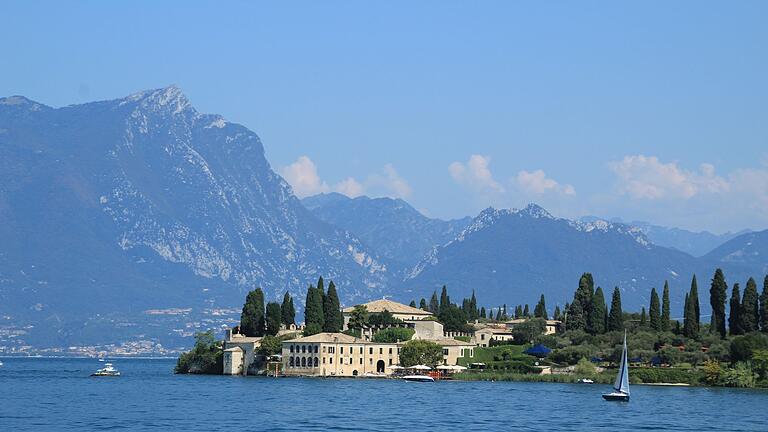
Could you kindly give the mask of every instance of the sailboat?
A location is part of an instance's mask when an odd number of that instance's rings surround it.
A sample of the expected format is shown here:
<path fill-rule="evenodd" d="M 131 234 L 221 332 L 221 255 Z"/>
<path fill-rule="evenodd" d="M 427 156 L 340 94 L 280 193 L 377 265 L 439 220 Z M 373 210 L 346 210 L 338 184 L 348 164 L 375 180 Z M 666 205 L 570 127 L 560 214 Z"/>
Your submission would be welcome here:
<path fill-rule="evenodd" d="M 629 401 L 630 395 L 629 384 L 627 351 L 626 330 L 625 331 L 622 355 L 620 367 L 615 381 L 613 387 L 614 391 L 610 393 L 602 394 L 602 396 L 605 400 L 612 401 Z"/>

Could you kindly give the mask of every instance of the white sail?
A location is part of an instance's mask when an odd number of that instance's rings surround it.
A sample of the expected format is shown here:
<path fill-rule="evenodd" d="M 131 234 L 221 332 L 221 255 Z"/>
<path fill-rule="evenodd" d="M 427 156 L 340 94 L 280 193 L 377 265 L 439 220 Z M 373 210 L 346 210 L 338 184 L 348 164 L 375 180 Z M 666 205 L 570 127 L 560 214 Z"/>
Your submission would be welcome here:
<path fill-rule="evenodd" d="M 625 332 L 622 356 L 620 366 L 620 368 L 614 383 L 614 388 L 615 390 L 629 395 L 630 391 L 629 390 L 628 363 L 627 354 L 626 331 Z"/>

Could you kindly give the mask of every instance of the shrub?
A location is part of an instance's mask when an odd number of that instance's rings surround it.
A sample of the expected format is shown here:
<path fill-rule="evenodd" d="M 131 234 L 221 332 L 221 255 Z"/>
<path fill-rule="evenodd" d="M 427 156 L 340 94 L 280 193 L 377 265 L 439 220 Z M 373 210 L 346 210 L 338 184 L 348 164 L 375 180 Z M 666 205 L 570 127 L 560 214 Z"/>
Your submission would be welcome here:
<path fill-rule="evenodd" d="M 630 382 L 655 383 L 681 383 L 696 384 L 700 382 L 703 376 L 700 371 L 678 368 L 630 368 Z"/>
<path fill-rule="evenodd" d="M 418 364 L 424 364 L 429 366 L 433 366 L 443 363 L 443 351 L 442 346 L 436 343 L 424 340 L 411 340 L 404 344 L 400 352 L 400 361 L 402 366 L 412 366 Z"/>
<path fill-rule="evenodd" d="M 196 333 L 195 337 L 196 341 L 192 350 L 181 354 L 174 369 L 174 373 L 184 374 L 188 373 L 197 374 L 221 374 L 223 370 L 223 354 L 221 344 L 214 339 L 213 331 L 209 331 Z"/>
<path fill-rule="evenodd" d="M 730 348 L 730 359 L 733 363 L 750 360 L 754 351 L 759 350 L 768 349 L 768 335 L 756 332 L 741 336 L 736 337 L 731 341 Z"/>

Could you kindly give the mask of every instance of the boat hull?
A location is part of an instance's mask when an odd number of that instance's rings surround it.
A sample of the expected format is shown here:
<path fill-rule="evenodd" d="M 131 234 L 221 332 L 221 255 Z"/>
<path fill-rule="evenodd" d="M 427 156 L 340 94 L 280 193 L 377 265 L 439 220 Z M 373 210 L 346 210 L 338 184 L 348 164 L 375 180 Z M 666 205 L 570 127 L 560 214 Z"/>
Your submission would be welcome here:
<path fill-rule="evenodd" d="M 432 377 L 428 376 L 420 375 L 416 375 L 418 376 L 406 376 L 402 378 L 406 381 L 413 382 L 434 382 L 434 380 Z"/>
<path fill-rule="evenodd" d="M 611 393 L 607 394 L 603 394 L 602 396 L 605 400 L 610 401 L 619 401 L 628 402 L 630 398 L 631 397 L 627 394 L 619 393 Z"/>

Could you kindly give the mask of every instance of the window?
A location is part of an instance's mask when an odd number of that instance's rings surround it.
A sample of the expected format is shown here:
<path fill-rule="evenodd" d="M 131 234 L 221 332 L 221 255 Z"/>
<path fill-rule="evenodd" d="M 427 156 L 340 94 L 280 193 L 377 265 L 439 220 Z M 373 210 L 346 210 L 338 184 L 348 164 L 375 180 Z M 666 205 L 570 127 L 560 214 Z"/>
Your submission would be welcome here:
<path fill-rule="evenodd" d="M 289 359 L 289 366 L 292 367 L 294 366 L 294 359 L 295 358 L 291 357 Z"/>
<path fill-rule="evenodd" d="M 380 355 L 383 354 L 383 348 L 379 348 L 379 353 Z"/>
<path fill-rule="evenodd" d="M 389 365 L 392 365 L 393 363 L 391 357 L 389 360 Z"/>
<path fill-rule="evenodd" d="M 316 344 L 314 347 L 314 353 L 317 354 L 318 352 L 318 347 Z"/>
<path fill-rule="evenodd" d="M 335 347 L 328 347 L 328 353 L 332 353 L 331 354 L 335 353 Z"/>
<path fill-rule="evenodd" d="M 333 357 L 330 357 L 329 360 L 329 364 L 333 364 Z"/>
<path fill-rule="evenodd" d="M 340 354 L 342 354 L 343 356 L 344 352 L 344 347 L 340 347 Z"/>
<path fill-rule="evenodd" d="M 318 357 L 314 357 L 314 362 L 313 360 L 314 367 L 318 367 L 319 363 Z"/>
<path fill-rule="evenodd" d="M 304 357 L 301 358 L 301 363 L 302 367 L 306 367 L 306 358 Z"/>
<path fill-rule="evenodd" d="M 449 354 L 449 350 L 448 348 L 444 348 L 443 351 L 443 355 L 446 356 Z"/>
<path fill-rule="evenodd" d="M 363 358 L 361 357 L 359 360 L 359 364 L 361 364 L 362 366 L 363 362 Z"/>
<path fill-rule="evenodd" d="M 304 345 L 301 346 L 302 353 L 306 353 L 306 346 Z"/>
<path fill-rule="evenodd" d="M 464 349 L 462 349 L 464 348 L 460 349 L 460 357 L 464 357 Z"/>
<path fill-rule="evenodd" d="M 292 353 L 294 352 L 294 345 L 290 345 L 289 349 L 291 354 Z"/>
<path fill-rule="evenodd" d="M 363 352 L 363 347 L 360 347 L 359 350 L 359 352 L 362 356 Z"/>
<path fill-rule="evenodd" d="M 327 358 L 323 357 L 322 362 L 324 365 L 326 363 L 326 359 Z"/>
<path fill-rule="evenodd" d="M 481 334 L 481 340 L 485 340 L 485 334 Z"/>
<path fill-rule="evenodd" d="M 369 364 L 373 365 L 371 364 L 373 364 L 373 359 L 371 358 L 369 358 Z"/>
<path fill-rule="evenodd" d="M 369 350 L 369 354 L 372 355 L 373 355 L 373 347 L 370 347 Z"/>
<path fill-rule="evenodd" d="M 393 352 L 392 348 L 390 346 L 389 351 L 390 356 Z"/>

